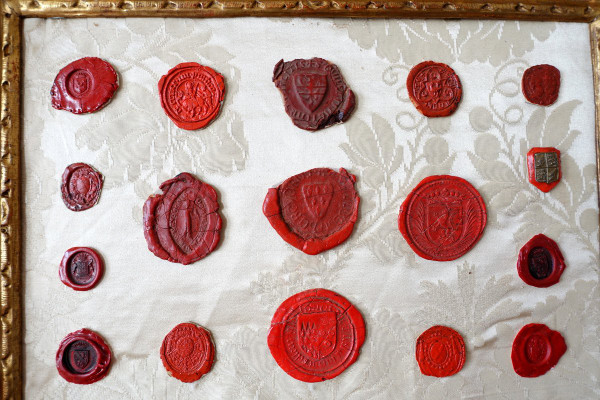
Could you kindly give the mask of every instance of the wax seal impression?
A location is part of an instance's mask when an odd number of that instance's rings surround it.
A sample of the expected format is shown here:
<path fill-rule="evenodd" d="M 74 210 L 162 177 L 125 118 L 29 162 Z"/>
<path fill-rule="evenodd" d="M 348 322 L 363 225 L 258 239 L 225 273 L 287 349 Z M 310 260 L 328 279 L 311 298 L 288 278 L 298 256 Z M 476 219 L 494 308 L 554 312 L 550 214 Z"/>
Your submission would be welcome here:
<path fill-rule="evenodd" d="M 416 358 L 422 374 L 430 376 L 441 377 L 445 377 L 453 375 L 459 372 L 463 367 L 465 360 L 465 344 L 461 335 L 451 328 L 444 326 L 433 326 L 421 334 L 418 338 L 416 344 Z"/>
<path fill-rule="evenodd" d="M 311 59 L 298 59 L 287 62 L 280 60 L 274 68 L 273 81 L 282 94 L 286 112 L 297 127 L 305 130 L 314 131 L 339 123 L 345 122 L 350 116 L 355 107 L 355 95 L 347 86 L 338 67 L 330 62 L 320 58 Z"/>
<path fill-rule="evenodd" d="M 562 176 L 560 157 L 560 151 L 551 147 L 534 147 L 527 154 L 528 178 L 531 183 L 543 192 L 548 192 L 554 188 L 559 182 Z"/>
<path fill-rule="evenodd" d="M 161 105 L 168 117 L 180 128 L 187 130 L 194 130 L 203 128 L 218 116 L 224 99 L 225 87 L 223 76 L 209 67 L 193 62 L 185 62 L 178 65 L 168 71 L 167 75 L 162 76 L 158 83 Z"/>
<path fill-rule="evenodd" d="M 56 109 L 69 111 L 75 114 L 90 113 L 94 112 L 104 107 L 111 99 L 119 86 L 117 74 L 111 64 L 99 58 L 93 57 L 87 57 L 75 61 L 60 70 L 55 79 L 51 90 L 52 106 Z"/>
<path fill-rule="evenodd" d="M 268 336 L 268 345 L 271 353 L 278 365 L 288 374 L 294 378 L 306 382 L 318 382 L 334 378 L 355 362 L 365 338 L 365 325 L 361 314 L 347 299 L 336 293 L 323 289 L 312 289 L 295 294 L 283 302 L 274 314 Z"/>
<path fill-rule="evenodd" d="M 524 72 L 521 85 L 523 94 L 527 101 L 531 103 L 543 106 L 548 106 L 553 104 L 557 99 L 559 94 L 561 79 L 559 70 L 555 66 L 545 64 L 530 67 Z"/>
<path fill-rule="evenodd" d="M 543 324 L 531 323 L 523 327 L 516 336 L 513 342 L 511 356 L 513 367 L 516 373 L 523 377 L 535 377 L 543 375 L 556 365 L 562 356 L 566 351 L 567 347 L 564 339 L 560 333 L 552 330 Z"/>
<path fill-rule="evenodd" d="M 214 362 L 215 352 L 215 347 L 210 332 L 204 328 L 194 323 L 181 323 L 176 326 L 167 334 L 162 343 L 160 350 L 160 356 L 164 366 L 169 375 L 183 382 L 189 383 L 197 380 L 210 371 Z"/>
<path fill-rule="evenodd" d="M 81 211 L 86 210 L 94 206 L 99 200 L 103 184 L 103 177 L 101 173 L 88 164 L 82 163 L 75 163 L 66 167 L 62 177 L 61 190 L 63 201 L 67 208 L 73 211 Z"/>
<path fill-rule="evenodd" d="M 186 265 L 201 259 L 211 253 L 216 247 L 219 241 L 222 221 L 218 211 L 219 207 L 216 192 L 213 187 L 199 180 L 188 173 L 182 173 L 160 185 L 163 194 L 150 196 L 144 205 L 143 210 L 144 235 L 150 251 L 158 257 L 169 261 Z"/>
<path fill-rule="evenodd" d="M 78 291 L 86 291 L 95 287 L 101 278 L 103 273 L 103 261 L 96 251 L 87 247 L 75 247 L 67 250 L 64 255 L 59 268 L 59 276 L 61 281 L 66 285 Z"/>
<path fill-rule="evenodd" d="M 528 241 L 520 250 L 517 263 L 517 270 L 519 275 L 524 282 L 532 286 L 539 287 L 548 287 L 557 283 L 566 267 L 563 256 L 558 246 L 555 241 L 542 234 L 538 234 Z"/>
<path fill-rule="evenodd" d="M 462 178 L 446 175 L 427 177 L 420 182 L 407 197 L 401 206 L 398 221 L 399 229 L 407 242 L 414 251 L 423 258 L 438 261 L 448 261 L 456 259 L 467 253 L 481 238 L 487 220 L 486 207 L 480 194 L 472 185 Z"/>
<path fill-rule="evenodd" d="M 79 384 L 91 384 L 105 377 L 108 373 L 111 361 L 111 353 L 110 349 L 103 339 L 96 333 L 87 329 L 82 329 L 75 332 L 68 334 L 61 342 L 56 355 L 56 364 L 58 372 L 63 378 L 69 382 Z"/>
<path fill-rule="evenodd" d="M 451 115 L 457 108 L 462 96 L 462 86 L 459 78 L 452 68 L 445 64 L 431 61 L 425 61 L 413 67 L 408 75 L 406 84 L 410 100 L 418 110 L 426 117 L 445 117 Z"/>
<path fill-rule="evenodd" d="M 345 241 L 352 232 L 358 213 L 359 198 L 354 186 L 356 177 L 342 168 L 339 173 L 327 168 L 316 168 L 291 177 L 284 181 L 279 187 L 269 189 L 263 205 L 263 212 L 276 232 L 288 243 L 308 254 L 314 255 L 338 245 Z"/>

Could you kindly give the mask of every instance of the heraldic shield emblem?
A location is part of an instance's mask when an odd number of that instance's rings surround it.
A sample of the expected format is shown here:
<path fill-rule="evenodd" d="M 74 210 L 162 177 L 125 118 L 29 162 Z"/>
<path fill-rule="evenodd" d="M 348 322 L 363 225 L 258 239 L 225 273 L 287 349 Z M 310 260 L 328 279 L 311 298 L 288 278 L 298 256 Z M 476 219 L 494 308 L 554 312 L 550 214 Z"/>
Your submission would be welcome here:
<path fill-rule="evenodd" d="M 327 75 L 315 73 L 300 73 L 295 75 L 293 81 L 300 100 L 303 106 L 307 108 L 310 112 L 314 112 L 322 102 L 327 91 Z"/>
<path fill-rule="evenodd" d="M 429 240 L 434 243 L 440 245 L 448 245 L 456 242 L 462 237 L 463 229 L 463 214 L 462 203 L 459 201 L 428 201 L 426 209 L 426 217 L 427 225 L 426 234 Z"/>
<path fill-rule="evenodd" d="M 72 359 L 70 360 L 73 367 L 77 370 L 81 372 L 86 371 L 86 370 L 90 363 L 91 358 L 90 355 L 90 351 L 87 349 L 75 349 L 71 354 Z"/>
<path fill-rule="evenodd" d="M 301 352 L 306 356 L 314 360 L 322 359 L 332 353 L 335 348 L 337 337 L 337 320 L 335 312 L 319 312 L 321 313 L 301 314 L 297 317 L 297 323 L 298 341 Z"/>
<path fill-rule="evenodd" d="M 316 183 L 312 184 L 307 184 L 302 187 L 302 194 L 306 206 L 313 218 L 318 219 L 322 219 L 326 213 L 333 196 L 333 189 L 331 183 Z"/>

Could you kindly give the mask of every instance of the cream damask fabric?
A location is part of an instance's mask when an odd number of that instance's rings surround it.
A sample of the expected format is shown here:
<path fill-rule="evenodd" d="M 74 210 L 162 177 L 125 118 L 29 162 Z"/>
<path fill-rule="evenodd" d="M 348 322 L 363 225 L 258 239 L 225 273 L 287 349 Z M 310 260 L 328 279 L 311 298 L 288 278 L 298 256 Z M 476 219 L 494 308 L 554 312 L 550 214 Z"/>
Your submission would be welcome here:
<path fill-rule="evenodd" d="M 25 25 L 24 133 L 25 167 L 25 350 L 26 396 L 31 399 L 325 399 L 587 399 L 600 397 L 600 348 L 598 203 L 595 167 L 593 86 L 587 25 L 521 22 L 252 19 L 220 20 L 128 19 L 26 20 Z M 277 306 L 294 292 L 319 287 L 338 291 L 361 311 L 367 325 L 367 338 L 358 361 L 338 378 L 310 385 L 291 378 L 276 365 L 265 343 L 270 321 Z M 348 242 L 318 256 L 307 256 L 279 239 L 260 210 L 267 190 L 290 176 L 315 167 L 345 168 L 358 176 L 357 186 L 361 199 L 359 220 Z M 399 233 L 396 222 L 400 203 L 420 180 L 431 174 L 453 174 L 469 180 L 485 198 L 489 220 L 482 239 L 466 256 L 451 262 L 426 261 L 415 255 Z M 218 189 L 224 222 L 222 242 L 212 255 L 187 267 L 160 260 L 147 250 L 140 221 L 143 202 L 163 181 L 187 170 Z M 296 128 L 285 113 L 280 95 L 270 79 L 276 61 L 320 56 L 337 64 L 359 101 L 350 121 L 313 134 Z M 156 82 L 175 64 L 195 60 L 224 74 L 228 91 L 222 113 L 207 129 L 191 132 L 176 128 L 160 108 Z M 119 71 L 121 86 L 108 107 L 92 115 L 75 115 L 51 108 L 49 91 L 56 73 L 66 64 L 87 55 L 106 59 Z M 195 383 L 184 384 L 168 376 L 158 356 L 162 339 L 175 324 L 191 320 L 211 330 L 218 350 L 213 371 Z M 404 81 L 411 66 L 429 59 L 450 64 L 463 81 L 463 99 L 456 113 L 448 118 L 426 119 L 409 102 Z M 55 352 L 62 337 L 83 326 L 101 333 L 113 350 L 114 362 L 108 377 L 90 386 L 68 384 L 55 371 Z M 569 348 L 555 369 L 540 378 L 526 379 L 514 374 L 509 354 L 515 333 L 528 322 L 542 322 L 563 333 Z M 420 375 L 414 354 L 416 336 L 435 323 L 451 326 L 464 336 L 468 352 L 465 366 L 458 375 L 441 379 Z M 559 284 L 543 290 L 523 284 L 515 270 L 519 247 L 538 232 L 557 240 L 568 264 Z M 63 206 L 58 185 L 65 166 L 80 160 L 92 164 L 107 177 L 99 205 L 75 214 Z M 64 251 L 71 246 L 93 246 L 103 255 L 107 271 L 97 288 L 77 293 L 59 282 L 57 268 Z M 546 108 L 526 103 L 520 92 L 520 78 L 527 66 L 549 62 L 561 70 L 562 84 L 558 102 Z M 554 146 L 562 151 L 563 180 L 547 195 L 527 183 L 525 153 L 533 146 Z"/>

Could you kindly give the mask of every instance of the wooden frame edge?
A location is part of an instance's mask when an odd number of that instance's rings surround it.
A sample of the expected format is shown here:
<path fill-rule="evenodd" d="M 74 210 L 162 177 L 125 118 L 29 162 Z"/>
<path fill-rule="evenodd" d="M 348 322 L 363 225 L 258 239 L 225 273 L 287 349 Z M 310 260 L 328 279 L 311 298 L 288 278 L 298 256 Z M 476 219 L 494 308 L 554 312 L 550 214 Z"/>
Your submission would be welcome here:
<path fill-rule="evenodd" d="M 592 67 L 594 87 L 595 113 L 595 127 L 596 149 L 596 165 L 598 197 L 598 204 L 600 209 L 600 19 L 590 22 L 590 40 L 592 63 Z M 600 221 L 600 213 L 599 215 L 599 223 Z"/>

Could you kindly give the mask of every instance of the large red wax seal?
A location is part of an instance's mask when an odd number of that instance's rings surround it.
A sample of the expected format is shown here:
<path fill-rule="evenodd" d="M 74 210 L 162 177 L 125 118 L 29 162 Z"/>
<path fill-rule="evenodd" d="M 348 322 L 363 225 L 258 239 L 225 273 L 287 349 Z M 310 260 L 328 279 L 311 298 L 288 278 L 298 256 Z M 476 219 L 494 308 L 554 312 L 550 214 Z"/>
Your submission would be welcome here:
<path fill-rule="evenodd" d="M 511 357 L 514 369 L 517 374 L 524 377 L 536 377 L 544 374 L 556 365 L 562 356 L 566 351 L 567 347 L 564 339 L 560 333 L 549 329 L 546 325 L 542 324 L 531 323 L 523 327 L 518 333 L 513 341 Z"/>
<path fill-rule="evenodd" d="M 558 97 L 560 86 L 560 71 L 552 65 L 543 64 L 528 68 L 524 73 L 522 79 L 522 91 L 525 97 L 528 102 L 544 106 L 548 106 L 554 103 Z"/>
<path fill-rule="evenodd" d="M 416 108 L 426 117 L 443 117 L 451 115 L 457 108 L 462 96 L 462 86 L 459 78 L 452 68 L 445 64 L 431 61 L 425 61 L 412 68 L 407 78 L 407 88 L 410 99 Z"/>
<path fill-rule="evenodd" d="M 84 163 L 75 163 L 66 167 L 62 176 L 61 191 L 63 200 L 68 209 L 75 211 L 81 211 L 86 210 L 92 207 L 98 202 L 101 192 L 103 184 L 103 178 L 102 174 L 89 165 Z"/>
<path fill-rule="evenodd" d="M 308 254 L 314 255 L 338 245 L 347 239 L 353 229 L 358 213 L 359 198 L 354 186 L 356 178 L 342 168 L 339 173 L 327 168 L 316 168 L 289 178 L 278 187 L 269 189 L 263 205 L 263 212 L 272 226 L 283 239 L 290 244 Z"/>
<path fill-rule="evenodd" d="M 365 337 L 365 325 L 361 314 L 348 300 L 336 293 L 323 289 L 313 289 L 295 294 L 283 302 L 274 314 L 268 336 L 268 345 L 271 353 L 278 365 L 287 373 L 296 379 L 306 382 L 318 382 L 336 377 L 352 364 L 357 358 Z"/>
<path fill-rule="evenodd" d="M 553 285 L 558 282 L 565 267 L 564 258 L 556 242 L 542 234 L 538 234 L 526 243 L 521 249 L 518 256 L 517 269 L 519 275 L 524 282 L 535 287 L 548 287 Z"/>
<path fill-rule="evenodd" d="M 66 251 L 60 264 L 59 271 L 59 277 L 64 284 L 78 291 L 85 291 L 91 289 L 97 285 L 103 274 L 103 261 L 95 250 L 87 247 L 74 247 Z"/>
<path fill-rule="evenodd" d="M 205 257 L 215 249 L 219 241 L 222 222 L 218 210 L 217 194 L 213 187 L 197 179 L 189 173 L 181 173 L 174 178 L 162 183 L 160 187 L 164 194 L 150 196 L 144 205 L 143 211 L 144 227 L 144 233 L 149 249 L 157 256 L 168 261 L 181 263 L 185 265 L 192 263 Z"/>
<path fill-rule="evenodd" d="M 52 105 L 55 109 L 63 109 L 76 114 L 89 113 L 99 110 L 109 102 L 119 86 L 118 77 L 113 67 L 107 62 L 99 58 L 93 57 L 87 57 L 75 61 L 60 70 L 55 79 L 51 89 Z"/>
<path fill-rule="evenodd" d="M 167 334 L 162 343 L 160 350 L 160 356 L 164 366 L 168 373 L 173 377 L 183 382 L 193 382 L 199 379 L 211 370 L 213 364 L 215 353 L 215 347 L 210 332 L 202 327 L 193 323 L 181 323 L 176 326 Z"/>
<path fill-rule="evenodd" d="M 418 337 L 416 345 L 416 358 L 422 374 L 430 376 L 441 377 L 445 377 L 453 375 L 459 372 L 463 367 L 465 360 L 465 345 L 462 336 L 457 332 L 449 327 L 441 326 L 433 326 L 425 331 Z"/>
<path fill-rule="evenodd" d="M 180 63 L 159 79 L 158 87 L 162 107 L 169 118 L 180 128 L 188 130 L 194 130 L 202 128 L 209 124 L 219 113 L 225 94 L 225 85 L 223 76 L 212 69 L 194 62 Z"/>
<path fill-rule="evenodd" d="M 420 256 L 427 259 L 439 261 L 449 261 L 460 257 L 470 250 L 481 237 L 487 220 L 486 207 L 480 194 L 470 183 L 459 177 L 444 175 L 427 177 L 420 182 L 407 197 L 401 206 L 398 221 L 400 231 L 411 248 Z"/>
<path fill-rule="evenodd" d="M 59 373 L 63 378 L 69 382 L 80 384 L 91 384 L 105 377 L 108 373 L 111 361 L 111 353 L 110 349 L 103 339 L 96 333 L 87 329 L 82 329 L 69 334 L 62 340 L 56 355 L 56 365 Z"/>
<path fill-rule="evenodd" d="M 560 157 L 560 151 L 551 147 L 534 147 L 527 154 L 528 178 L 531 183 L 543 192 L 548 192 L 558 184 L 562 176 Z"/>
<path fill-rule="evenodd" d="M 297 127 L 311 131 L 321 129 L 347 120 L 355 107 L 355 95 L 347 86 L 337 66 L 321 58 L 313 58 L 311 59 L 298 59 L 287 62 L 280 60 L 274 68 L 273 81 L 283 96 L 286 112 Z"/>

